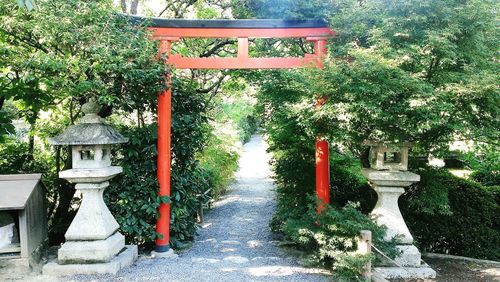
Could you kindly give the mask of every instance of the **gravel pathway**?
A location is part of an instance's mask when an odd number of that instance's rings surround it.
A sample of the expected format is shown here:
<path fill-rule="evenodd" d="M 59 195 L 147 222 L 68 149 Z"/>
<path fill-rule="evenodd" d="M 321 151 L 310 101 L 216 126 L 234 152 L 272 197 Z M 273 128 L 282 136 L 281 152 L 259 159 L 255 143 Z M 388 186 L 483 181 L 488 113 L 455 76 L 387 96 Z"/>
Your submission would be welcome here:
<path fill-rule="evenodd" d="M 244 147 L 240 160 L 240 168 L 236 175 L 236 183 L 232 185 L 229 193 L 219 201 L 214 204 L 213 209 L 206 214 L 204 222 L 192 247 L 179 255 L 177 259 L 153 259 L 141 256 L 136 264 L 129 268 L 122 271 L 116 276 L 81 276 L 73 277 L 65 281 L 211 281 L 328 281 L 329 277 L 324 270 L 303 267 L 296 263 L 296 259 L 292 257 L 287 257 L 286 253 L 280 250 L 275 239 L 269 229 L 268 224 L 274 210 L 273 182 L 270 177 L 269 156 L 266 152 L 267 145 L 261 136 L 254 136 Z"/>

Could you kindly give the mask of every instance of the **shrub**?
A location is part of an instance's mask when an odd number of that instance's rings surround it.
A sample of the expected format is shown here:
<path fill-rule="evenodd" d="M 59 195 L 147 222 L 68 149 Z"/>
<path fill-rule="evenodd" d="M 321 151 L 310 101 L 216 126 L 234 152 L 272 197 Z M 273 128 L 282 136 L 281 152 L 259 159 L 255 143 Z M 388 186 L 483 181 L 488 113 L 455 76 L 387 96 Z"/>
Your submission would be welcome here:
<path fill-rule="evenodd" d="M 394 258 L 396 251 L 394 247 L 394 242 L 385 242 L 383 239 L 386 231 L 386 227 L 381 227 L 376 224 L 358 210 L 356 205 L 351 203 L 340 209 L 328 207 L 318 215 L 315 208 L 317 206 L 313 200 L 313 204 L 309 205 L 309 211 L 299 219 L 290 218 L 286 222 L 283 229 L 285 235 L 303 249 L 309 253 L 313 261 L 321 262 L 324 266 L 331 267 L 335 270 L 335 274 L 336 278 L 346 281 L 361 280 L 361 270 L 364 264 L 369 260 L 374 260 L 375 256 L 354 255 L 357 249 L 357 240 L 361 230 L 370 230 L 372 233 L 372 243 Z"/>
<path fill-rule="evenodd" d="M 212 134 L 206 147 L 198 157 L 201 166 L 207 175 L 206 179 L 209 181 L 210 195 L 212 198 L 217 199 L 226 192 L 227 187 L 233 178 L 234 173 L 238 168 L 238 154 L 234 149 L 228 148 L 231 144 L 226 144 L 231 142 L 226 139 Z"/>
<path fill-rule="evenodd" d="M 470 175 L 470 179 L 478 182 L 486 186 L 496 186 L 500 185 L 500 152 L 498 149 L 498 145 L 492 144 L 476 143 L 474 149 L 469 152 L 462 155 L 462 157 L 467 164 L 469 166 L 475 171 Z"/>
<path fill-rule="evenodd" d="M 238 123 L 238 127 L 239 131 L 240 139 L 243 143 L 247 143 L 250 139 L 253 134 L 257 131 L 259 124 L 258 119 L 255 115 L 255 113 L 251 113 L 240 119 Z"/>
<path fill-rule="evenodd" d="M 130 138 L 129 143 L 122 145 L 113 163 L 124 167 L 124 173 L 115 178 L 106 190 L 106 198 L 110 209 L 117 219 L 128 241 L 145 246 L 152 246 L 157 235 L 154 229 L 158 215 L 157 211 L 160 201 L 171 202 L 170 241 L 171 246 L 175 248 L 181 246 L 182 242 L 193 239 L 196 229 L 195 215 L 201 203 L 209 200 L 202 196 L 209 188 L 209 183 L 206 172 L 201 168 L 196 158 L 196 154 L 204 148 L 209 130 L 206 118 L 203 114 L 205 99 L 202 95 L 198 95 L 190 84 L 176 80 L 173 85 L 175 90 L 172 95 L 172 141 L 171 194 L 170 199 L 165 197 L 161 199 L 157 196 L 158 186 L 156 173 L 157 145 L 157 124 L 143 126 L 142 128 L 128 127 L 122 128 L 123 134 Z"/>
<path fill-rule="evenodd" d="M 156 147 L 157 137 L 157 126 L 146 126 L 141 128 L 123 128 L 123 133 L 129 138 L 129 142 L 120 146 L 118 150 L 120 153 L 115 158 L 114 164 L 118 165 L 123 167 L 123 173 L 119 175 L 110 181 L 110 185 L 105 191 L 105 199 L 110 210 L 120 225 L 121 231 L 126 237 L 127 242 L 148 247 L 152 246 L 156 237 L 155 229 L 156 221 L 158 217 L 158 208 L 160 204 L 160 199 L 157 195 L 159 188 L 156 175 L 156 163 L 157 151 Z"/>
<path fill-rule="evenodd" d="M 331 191 L 330 200 L 331 204 L 338 207 L 343 207 L 349 202 L 356 202 L 360 204 L 359 208 L 365 215 L 372 211 L 377 201 L 377 193 L 371 188 L 366 179 L 361 173 L 361 166 L 359 160 L 353 157 L 347 155 L 343 155 L 333 151 L 334 152 L 330 152 L 330 187 Z"/>
<path fill-rule="evenodd" d="M 475 171 L 470 175 L 470 179 L 471 179 L 483 185 L 487 186 L 491 186 L 500 185 L 500 171 L 477 170 L 479 171 Z"/>
<path fill-rule="evenodd" d="M 427 167 L 415 171 L 421 175 L 422 181 L 410 188 L 400 201 L 401 210 L 412 233 L 422 251 L 445 253 L 485 259 L 500 260 L 500 210 L 498 193 L 499 189 L 495 187 L 486 187 L 474 182 L 455 177 L 446 170 Z"/>

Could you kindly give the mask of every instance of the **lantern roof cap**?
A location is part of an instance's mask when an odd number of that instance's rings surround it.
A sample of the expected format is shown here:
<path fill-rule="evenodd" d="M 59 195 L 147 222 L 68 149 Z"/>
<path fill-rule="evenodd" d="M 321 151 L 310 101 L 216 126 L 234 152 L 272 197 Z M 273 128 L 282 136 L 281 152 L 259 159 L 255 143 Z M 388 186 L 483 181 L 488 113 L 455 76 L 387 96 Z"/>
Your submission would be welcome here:
<path fill-rule="evenodd" d="M 54 145 L 100 145 L 126 143 L 129 140 L 110 125 L 104 123 L 102 118 L 97 115 L 100 107 L 95 101 L 94 99 L 90 99 L 87 103 L 82 106 L 82 110 L 85 114 L 81 119 L 79 123 L 68 127 L 62 134 L 48 139 L 49 144 Z"/>

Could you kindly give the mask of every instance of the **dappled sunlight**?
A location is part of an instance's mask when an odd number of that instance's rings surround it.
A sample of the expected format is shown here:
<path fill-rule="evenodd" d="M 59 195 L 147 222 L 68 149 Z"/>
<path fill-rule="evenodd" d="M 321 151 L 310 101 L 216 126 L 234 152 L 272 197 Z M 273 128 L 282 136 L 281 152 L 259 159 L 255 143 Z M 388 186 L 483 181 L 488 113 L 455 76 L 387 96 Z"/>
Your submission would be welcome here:
<path fill-rule="evenodd" d="M 217 263 L 221 261 L 220 259 L 208 258 L 203 258 L 197 257 L 199 258 L 192 258 L 191 261 L 195 263 Z"/>
<path fill-rule="evenodd" d="M 208 238 L 210 239 L 196 241 L 199 243 L 217 243 L 217 239 L 213 238 Z"/>
<path fill-rule="evenodd" d="M 263 245 L 262 241 L 256 240 L 249 240 L 251 241 L 247 241 L 247 246 L 250 248 L 255 248 L 262 247 Z"/>
<path fill-rule="evenodd" d="M 224 240 L 219 243 L 223 244 L 236 245 L 241 245 L 241 242 L 233 240 Z"/>
<path fill-rule="evenodd" d="M 247 272 L 253 276 L 259 277 L 266 276 L 288 276 L 293 275 L 298 273 L 307 274 L 321 274 L 328 275 L 328 272 L 326 270 L 314 269 L 310 269 L 301 267 L 285 266 L 262 266 L 258 267 L 247 268 Z"/>
<path fill-rule="evenodd" d="M 239 256 L 228 256 L 224 258 L 223 257 L 223 261 L 225 261 L 240 264 L 249 262 L 249 259 L 245 257 Z"/>

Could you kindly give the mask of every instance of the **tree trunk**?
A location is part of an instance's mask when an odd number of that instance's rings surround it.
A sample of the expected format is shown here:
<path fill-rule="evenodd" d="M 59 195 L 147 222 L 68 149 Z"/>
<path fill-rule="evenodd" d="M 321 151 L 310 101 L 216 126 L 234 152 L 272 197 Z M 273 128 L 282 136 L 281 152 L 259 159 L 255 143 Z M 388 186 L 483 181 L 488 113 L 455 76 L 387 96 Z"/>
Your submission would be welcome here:
<path fill-rule="evenodd" d="M 121 0 L 121 8 L 123 13 L 127 13 L 127 7 L 126 0 Z"/>
<path fill-rule="evenodd" d="M 30 123 L 30 127 L 28 137 L 28 156 L 30 160 L 33 160 L 34 158 L 34 143 L 35 131 L 36 121 L 32 123 Z"/>
<path fill-rule="evenodd" d="M 63 179 L 59 178 L 56 182 L 59 196 L 59 200 L 54 216 L 51 227 L 50 234 L 50 245 L 57 245 L 64 241 L 64 235 L 72 220 L 75 214 L 70 214 L 69 209 L 70 209 L 72 200 L 76 190 L 75 189 L 74 185 Z M 71 156 L 71 149 L 68 145 L 67 152 L 68 150 L 68 157 L 63 168 L 67 169 L 71 168 L 72 159 Z"/>
<path fill-rule="evenodd" d="M 135 15 L 137 14 L 138 10 L 138 8 L 139 0 L 132 0 L 130 10 L 130 14 Z"/>

